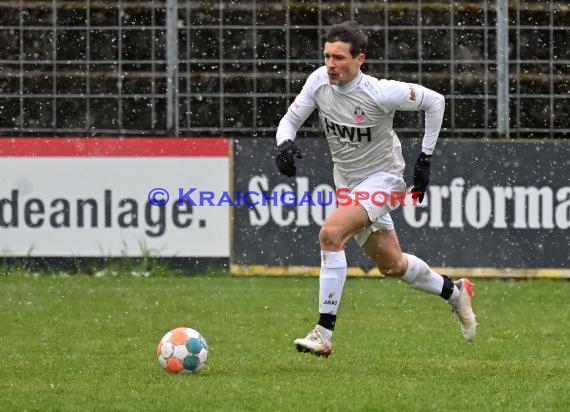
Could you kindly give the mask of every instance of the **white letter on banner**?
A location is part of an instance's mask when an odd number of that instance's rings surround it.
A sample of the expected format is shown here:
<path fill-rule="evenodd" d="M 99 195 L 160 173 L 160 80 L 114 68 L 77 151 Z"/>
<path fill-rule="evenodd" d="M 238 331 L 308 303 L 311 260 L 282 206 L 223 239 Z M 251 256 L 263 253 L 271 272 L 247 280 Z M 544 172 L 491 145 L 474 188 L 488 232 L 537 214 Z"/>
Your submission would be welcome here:
<path fill-rule="evenodd" d="M 450 187 L 451 199 L 451 212 L 449 228 L 463 228 L 464 226 L 462 217 L 463 215 L 463 200 L 462 196 L 464 188 L 464 179 L 459 177 L 452 180 Z"/>
<path fill-rule="evenodd" d="M 556 226 L 561 229 L 566 229 L 570 227 L 570 187 L 563 187 L 558 190 L 556 194 L 557 200 L 562 202 L 557 205 L 555 213 Z"/>
<path fill-rule="evenodd" d="M 427 223 L 428 219 L 428 212 L 421 212 L 419 218 L 420 219 L 416 219 L 416 211 L 420 208 L 424 208 L 429 206 L 429 196 L 424 197 L 423 203 L 415 202 L 416 204 L 414 207 L 411 195 L 405 199 L 407 199 L 403 208 L 403 215 L 405 220 L 411 227 L 415 228 L 419 228 L 423 226 Z M 408 191 L 412 190 L 411 186 Z"/>
<path fill-rule="evenodd" d="M 281 199 L 285 198 L 289 200 L 286 196 L 281 196 L 286 192 L 292 192 L 293 188 L 287 184 L 279 184 L 273 188 L 277 194 L 277 198 L 280 200 L 274 204 L 271 208 L 271 216 L 274 222 L 278 225 L 283 227 L 289 225 L 293 222 L 295 218 L 295 214 L 290 209 L 287 213 L 286 217 L 283 216 L 283 205 Z M 295 199 L 295 205 L 297 201 L 298 203 L 298 199 Z"/>
<path fill-rule="evenodd" d="M 468 222 L 475 228 L 480 229 L 487 225 L 490 219 L 492 211 L 491 197 L 488 191 L 483 186 L 477 185 L 474 186 L 468 191 L 465 202 L 465 214 Z"/>
<path fill-rule="evenodd" d="M 494 217 L 493 228 L 498 228 L 502 229 L 507 228 L 506 215 L 506 199 L 512 199 L 513 195 L 512 187 L 504 187 L 496 186 L 493 187 L 494 199 Z"/>
<path fill-rule="evenodd" d="M 429 194 L 429 199 L 431 204 L 430 211 L 430 220 L 429 227 L 434 228 L 440 228 L 444 226 L 442 218 L 442 213 L 443 209 L 442 204 L 442 199 L 446 199 L 449 198 L 449 188 L 445 186 L 428 186 Z"/>
<path fill-rule="evenodd" d="M 333 213 L 336 208 L 334 191 L 330 185 L 324 184 L 320 184 L 313 190 L 312 194 L 312 198 L 315 202 L 317 206 L 311 207 L 311 216 L 314 222 L 320 226 L 322 226 L 325 219 Z"/>
<path fill-rule="evenodd" d="M 309 226 L 309 208 L 310 206 L 308 202 L 303 202 L 302 206 L 297 206 L 297 214 L 296 225 L 299 226 Z M 297 205 L 304 195 L 309 193 L 309 179 L 306 177 L 296 177 L 297 193 Z"/>
<path fill-rule="evenodd" d="M 539 189 L 532 186 L 530 187 L 514 187 L 515 209 L 515 217 L 514 228 L 527 228 L 527 216 L 528 218 L 528 228 L 535 229 L 543 228 L 550 229 L 554 227 L 552 212 L 553 208 L 553 191 L 548 187 L 543 187 Z M 543 218 L 541 223 L 540 214 Z M 542 214 L 540 212 L 542 208 Z"/>
<path fill-rule="evenodd" d="M 263 226 L 268 223 L 270 215 L 269 210 L 268 204 L 260 201 L 254 207 L 249 209 L 249 216 L 250 224 L 254 226 Z M 264 192 L 268 190 L 268 178 L 264 175 L 259 176 L 253 176 L 249 181 L 248 187 L 248 191 L 260 193 Z"/>

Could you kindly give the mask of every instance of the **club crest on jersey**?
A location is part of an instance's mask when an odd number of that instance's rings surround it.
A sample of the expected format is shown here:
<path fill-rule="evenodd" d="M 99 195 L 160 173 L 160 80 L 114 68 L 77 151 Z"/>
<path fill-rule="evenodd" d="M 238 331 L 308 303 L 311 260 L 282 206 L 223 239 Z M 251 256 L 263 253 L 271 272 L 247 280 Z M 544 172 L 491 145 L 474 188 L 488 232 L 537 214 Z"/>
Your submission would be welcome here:
<path fill-rule="evenodd" d="M 365 114 L 361 107 L 360 106 L 356 106 L 354 110 L 354 113 L 356 122 L 360 123 L 364 121 L 365 119 Z"/>

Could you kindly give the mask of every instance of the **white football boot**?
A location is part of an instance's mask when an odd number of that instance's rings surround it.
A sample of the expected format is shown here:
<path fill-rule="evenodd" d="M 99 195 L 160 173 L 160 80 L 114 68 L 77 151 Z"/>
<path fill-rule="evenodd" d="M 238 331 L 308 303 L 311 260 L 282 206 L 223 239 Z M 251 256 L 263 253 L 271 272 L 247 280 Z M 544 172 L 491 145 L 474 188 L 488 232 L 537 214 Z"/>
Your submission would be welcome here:
<path fill-rule="evenodd" d="M 454 282 L 455 286 L 459 289 L 460 293 L 459 297 L 453 302 L 449 302 L 452 307 L 452 313 L 456 315 L 459 319 L 461 324 L 461 328 L 463 335 L 466 340 L 471 341 L 475 338 L 476 334 L 477 323 L 476 316 L 472 308 L 471 302 L 474 292 L 473 283 L 467 278 L 463 278 Z"/>
<path fill-rule="evenodd" d="M 301 352 L 308 352 L 317 356 L 322 356 L 326 358 L 332 353 L 332 340 L 317 328 L 309 332 L 305 338 L 296 339 L 294 342 L 298 351 Z"/>

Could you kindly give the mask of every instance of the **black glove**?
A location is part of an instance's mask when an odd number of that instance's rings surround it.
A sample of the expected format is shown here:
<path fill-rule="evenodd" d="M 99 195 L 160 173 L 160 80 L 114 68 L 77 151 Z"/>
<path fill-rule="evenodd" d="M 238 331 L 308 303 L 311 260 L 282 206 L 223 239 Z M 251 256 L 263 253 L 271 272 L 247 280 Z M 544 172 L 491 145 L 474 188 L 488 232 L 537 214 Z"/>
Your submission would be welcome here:
<path fill-rule="evenodd" d="M 417 199 L 420 204 L 423 200 L 429 181 L 432 155 L 428 155 L 422 152 L 419 156 L 414 167 L 414 184 L 412 192 L 422 192 L 417 195 Z"/>
<path fill-rule="evenodd" d="M 302 159 L 301 151 L 298 147 L 293 141 L 288 139 L 286 140 L 278 146 L 278 153 L 275 159 L 278 170 L 283 174 L 289 177 L 295 176 L 296 172 L 295 158 Z"/>

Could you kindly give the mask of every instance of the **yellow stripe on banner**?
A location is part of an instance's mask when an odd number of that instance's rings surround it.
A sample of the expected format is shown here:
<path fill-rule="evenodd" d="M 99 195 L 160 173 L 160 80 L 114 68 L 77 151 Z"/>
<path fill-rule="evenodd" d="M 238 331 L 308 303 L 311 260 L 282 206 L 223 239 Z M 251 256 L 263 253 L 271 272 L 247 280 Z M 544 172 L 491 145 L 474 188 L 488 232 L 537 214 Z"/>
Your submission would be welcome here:
<path fill-rule="evenodd" d="M 298 276 L 319 276 L 320 271 L 320 267 L 308 266 L 289 266 L 285 267 L 279 266 L 255 265 L 239 265 L 233 264 L 231 267 L 231 274 L 235 276 L 273 276 L 277 277 Z M 355 277 L 382 277 L 378 270 L 376 269 L 367 272 L 361 268 L 355 267 L 350 267 L 348 270 L 348 276 Z"/>
<path fill-rule="evenodd" d="M 570 279 L 570 269 L 541 268 L 533 269 L 503 268 L 505 269 L 489 268 L 462 268 L 434 267 L 433 270 L 439 273 L 445 274 L 453 278 L 459 278 L 467 276 L 471 278 L 500 278 L 517 279 L 540 278 L 565 279 Z M 259 276 L 282 277 L 305 276 L 318 276 L 320 271 L 320 267 L 308 266 L 285 266 L 251 265 L 241 265 L 233 264 L 231 267 L 231 275 L 238 277 Z M 377 268 L 367 271 L 359 267 L 348 267 L 348 277 L 379 278 L 383 277 Z"/>

